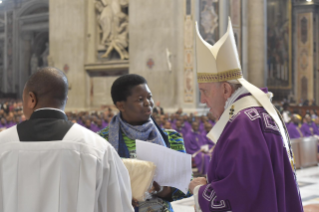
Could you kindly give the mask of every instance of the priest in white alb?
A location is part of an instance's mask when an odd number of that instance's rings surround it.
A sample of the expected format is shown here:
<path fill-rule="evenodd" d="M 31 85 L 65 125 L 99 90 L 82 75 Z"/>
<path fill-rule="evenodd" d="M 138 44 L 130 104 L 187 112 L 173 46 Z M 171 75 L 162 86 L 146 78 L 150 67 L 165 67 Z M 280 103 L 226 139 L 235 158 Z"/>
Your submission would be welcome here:
<path fill-rule="evenodd" d="M 23 94 L 23 111 L 28 120 L 10 128 L 0 133 L 0 162 L 1 166 L 0 179 L 0 212 L 130 212 L 134 211 L 131 204 L 132 196 L 129 174 L 122 161 L 113 147 L 98 135 L 77 124 L 67 120 L 64 110 L 67 101 L 68 87 L 68 81 L 63 72 L 54 68 L 43 68 L 31 76 L 25 86 Z"/>
<path fill-rule="evenodd" d="M 302 212 L 303 210 L 298 187 L 293 160 L 293 155 L 288 134 L 284 123 L 271 102 L 272 95 L 266 89 L 260 89 L 250 83 L 243 78 L 232 27 L 230 20 L 226 34 L 213 46 L 204 41 L 197 30 L 196 44 L 197 72 L 199 87 L 201 94 L 201 102 L 207 104 L 211 112 L 218 121 L 207 136 L 216 143 L 208 169 L 207 178 L 196 178 L 190 183 L 189 188 L 194 195 L 197 212 Z"/>

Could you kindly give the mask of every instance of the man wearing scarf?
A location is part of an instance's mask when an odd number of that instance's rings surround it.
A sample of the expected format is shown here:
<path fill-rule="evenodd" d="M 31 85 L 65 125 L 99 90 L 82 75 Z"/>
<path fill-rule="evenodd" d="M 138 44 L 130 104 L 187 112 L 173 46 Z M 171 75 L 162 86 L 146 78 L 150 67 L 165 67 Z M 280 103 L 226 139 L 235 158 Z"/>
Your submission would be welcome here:
<path fill-rule="evenodd" d="M 201 102 L 207 104 L 213 115 L 218 121 L 207 136 L 216 143 L 206 178 L 196 178 L 190 184 L 189 189 L 194 195 L 197 212 L 227 212 L 231 211 L 238 212 L 299 212 L 303 211 L 302 205 L 297 184 L 290 143 L 284 123 L 273 106 L 270 100 L 272 96 L 266 89 L 261 90 L 247 81 L 243 78 L 232 27 L 230 20 L 226 34 L 213 46 L 204 41 L 201 37 L 197 27 L 196 49 L 198 80 L 201 93 Z"/>
<path fill-rule="evenodd" d="M 152 143 L 185 153 L 185 149 L 182 136 L 174 130 L 162 130 L 151 117 L 154 105 L 151 92 L 147 84 L 147 81 L 141 76 L 134 74 L 130 74 L 119 77 L 115 80 L 111 88 L 111 94 L 114 104 L 120 112 L 110 121 L 109 126 L 99 132 L 99 135 L 106 139 L 115 149 L 121 158 L 136 158 L 136 139 L 143 141 Z M 135 207 L 135 211 L 142 212 L 157 211 L 174 212 L 170 202 L 176 200 L 190 196 L 189 193 L 185 195 L 178 189 L 171 187 L 156 185 L 154 183 L 154 188 L 157 194 L 151 193 L 147 193 L 146 197 L 147 201 L 143 201 L 137 202 L 134 198 L 133 202 Z"/>

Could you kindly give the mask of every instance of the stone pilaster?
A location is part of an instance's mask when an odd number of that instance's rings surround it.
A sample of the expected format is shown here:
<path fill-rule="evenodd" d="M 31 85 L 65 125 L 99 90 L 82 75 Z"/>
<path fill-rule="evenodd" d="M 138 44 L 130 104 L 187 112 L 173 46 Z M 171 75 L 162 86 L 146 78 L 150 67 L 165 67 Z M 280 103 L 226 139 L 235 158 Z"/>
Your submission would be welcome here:
<path fill-rule="evenodd" d="M 248 48 L 248 80 L 252 83 L 258 87 L 264 87 L 266 84 L 266 64 L 267 56 L 266 51 L 267 47 L 266 36 L 266 25 L 267 27 L 265 10 L 266 8 L 265 0 L 247 0 L 248 12 L 248 44 L 247 42 Z"/>

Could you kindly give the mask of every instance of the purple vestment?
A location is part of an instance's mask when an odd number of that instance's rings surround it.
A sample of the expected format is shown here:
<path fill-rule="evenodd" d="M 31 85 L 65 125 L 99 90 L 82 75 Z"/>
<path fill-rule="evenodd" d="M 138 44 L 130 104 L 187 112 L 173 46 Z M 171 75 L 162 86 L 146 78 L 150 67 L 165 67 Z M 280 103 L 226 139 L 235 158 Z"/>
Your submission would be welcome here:
<path fill-rule="evenodd" d="M 103 129 L 103 128 L 102 124 L 101 126 L 97 126 L 97 125 L 92 123 L 90 128 L 92 128 L 90 129 L 94 132 L 98 132 Z"/>
<path fill-rule="evenodd" d="M 17 124 L 13 122 L 9 122 L 6 124 L 6 128 L 9 128 Z"/>
<path fill-rule="evenodd" d="M 185 130 L 182 126 L 182 128 L 178 128 L 175 126 L 174 130 L 175 130 L 181 135 L 182 135 L 183 138 L 186 134 L 188 132 L 186 131 Z"/>
<path fill-rule="evenodd" d="M 6 124 L 4 124 L 0 123 L 0 128 L 6 128 L 7 127 Z"/>
<path fill-rule="evenodd" d="M 211 120 L 207 121 L 212 125 L 213 128 L 215 124 L 215 122 Z"/>
<path fill-rule="evenodd" d="M 297 125 L 291 122 L 289 123 L 286 124 L 286 125 L 289 136 L 292 139 L 294 139 L 298 138 L 303 137 L 303 135 L 300 129 L 299 128 L 298 123 Z"/>
<path fill-rule="evenodd" d="M 213 144 L 212 142 L 208 143 L 207 140 L 203 134 L 199 132 L 195 132 L 191 130 L 184 136 L 184 140 L 186 151 L 188 154 L 192 154 L 194 157 L 195 155 L 194 159 L 196 166 L 201 174 L 206 174 L 207 172 L 210 159 L 211 155 L 210 153 L 205 153 L 200 151 L 202 146 L 207 145 L 208 145 L 210 150 L 212 148 Z"/>
<path fill-rule="evenodd" d="M 102 122 L 102 129 L 106 128 L 108 126 L 108 122 L 104 120 Z"/>
<path fill-rule="evenodd" d="M 84 123 L 80 120 L 78 120 L 77 123 L 82 126 L 84 126 Z"/>
<path fill-rule="evenodd" d="M 192 129 L 192 125 L 187 121 L 184 122 L 184 126 L 187 130 L 191 130 Z"/>
<path fill-rule="evenodd" d="M 243 110 L 229 120 L 217 143 L 213 152 L 207 175 L 208 184 L 200 187 L 198 195 L 199 204 L 203 212 L 224 212 L 228 211 L 239 212 L 302 212 L 303 210 L 294 171 L 293 171 L 280 133 L 276 125 L 273 120 L 264 109 L 260 107 L 256 107 Z"/>
<path fill-rule="evenodd" d="M 309 123 L 311 124 L 307 123 L 304 123 L 301 127 L 300 129 L 304 137 L 308 137 L 314 135 L 319 135 L 319 132 L 317 126 L 314 122 Z"/>
<path fill-rule="evenodd" d="M 175 130 L 183 136 L 183 137 L 186 136 L 186 134 L 192 129 L 185 126 L 187 125 L 183 125 L 181 128 L 177 128 L 175 124 L 174 127 L 171 128 Z"/>
<path fill-rule="evenodd" d="M 200 121 L 199 126 L 199 130 L 202 134 L 205 130 L 205 126 L 204 123 Z"/>

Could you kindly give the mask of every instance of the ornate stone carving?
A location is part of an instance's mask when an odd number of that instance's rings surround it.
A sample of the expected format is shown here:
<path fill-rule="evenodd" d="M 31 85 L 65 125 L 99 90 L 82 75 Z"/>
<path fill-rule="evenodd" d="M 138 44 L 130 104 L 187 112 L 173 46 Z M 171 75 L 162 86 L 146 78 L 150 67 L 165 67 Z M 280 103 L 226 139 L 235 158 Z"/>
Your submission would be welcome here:
<path fill-rule="evenodd" d="M 218 22 L 218 15 L 215 11 L 215 7 L 219 6 L 218 5 L 218 1 L 216 0 L 209 0 L 205 1 L 201 0 L 201 4 L 200 21 L 200 31 L 204 39 L 208 42 L 212 44 L 216 43 L 216 35 L 218 34 L 218 30 L 217 30 L 219 25 Z"/>
<path fill-rule="evenodd" d="M 36 73 L 34 72 L 38 71 L 39 66 L 38 65 L 39 61 L 38 60 L 38 56 L 37 58 L 36 54 L 32 54 L 30 62 L 30 66 L 31 74 Z"/>
<path fill-rule="evenodd" d="M 101 56 L 106 59 L 114 49 L 120 56 L 121 60 L 129 59 L 129 55 L 127 50 L 128 44 L 128 15 L 124 11 L 128 6 L 129 0 L 96 0 L 96 4 L 95 4 L 97 12 L 98 18 L 99 27 L 101 31 L 101 34 L 99 43 L 105 48 L 106 52 Z"/>
<path fill-rule="evenodd" d="M 44 67 L 48 66 L 48 62 L 49 50 L 49 44 L 47 43 L 44 45 L 46 46 L 45 49 L 41 55 L 42 61 L 42 66 Z"/>

